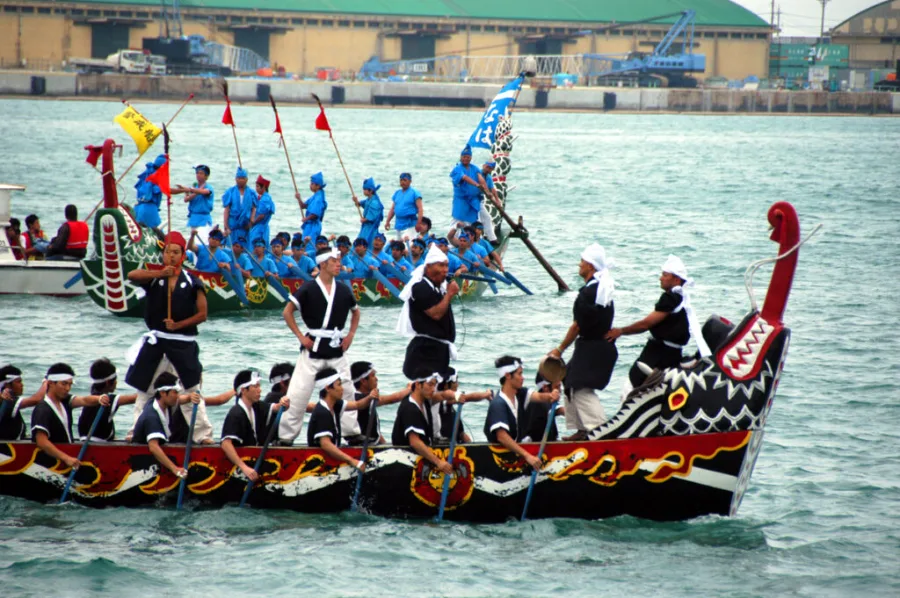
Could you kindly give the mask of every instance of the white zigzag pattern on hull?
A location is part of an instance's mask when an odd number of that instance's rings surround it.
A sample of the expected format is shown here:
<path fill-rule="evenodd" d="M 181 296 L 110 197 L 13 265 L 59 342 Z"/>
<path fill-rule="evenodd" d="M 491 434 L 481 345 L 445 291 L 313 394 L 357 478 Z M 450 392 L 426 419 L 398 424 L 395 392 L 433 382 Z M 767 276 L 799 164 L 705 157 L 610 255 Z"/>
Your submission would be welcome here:
<path fill-rule="evenodd" d="M 747 399 L 750 399 L 754 391 L 757 390 L 764 393 L 766 380 L 773 377 L 772 367 L 770 363 L 764 362 L 764 369 L 761 369 L 758 378 L 744 382 L 736 382 L 730 378 L 724 377 L 721 373 L 717 374 L 716 379 L 713 385 L 713 390 L 718 389 L 723 387 L 727 387 L 727 396 L 729 401 L 734 398 L 738 391 L 742 392 Z"/>
<path fill-rule="evenodd" d="M 652 402 L 663 395 L 666 388 L 662 385 L 649 389 L 643 394 L 633 399 L 629 399 L 623 407 L 608 421 L 601 426 L 589 432 L 588 437 L 592 440 L 603 438 L 609 433 L 622 427 L 638 412 L 645 408 L 647 404 Z M 646 426 L 640 436 L 645 436 L 655 423 L 656 417 L 650 424 Z M 624 438 L 628 437 L 622 433 L 612 436 L 616 438 Z"/>
<path fill-rule="evenodd" d="M 749 409 L 747 405 L 743 405 L 739 413 L 733 416 L 723 407 L 715 417 L 709 417 L 701 409 L 693 418 L 687 418 L 679 410 L 671 419 L 660 418 L 660 422 L 664 435 L 678 435 L 701 434 L 707 433 L 715 429 L 719 422 L 726 419 L 730 422 L 729 431 L 735 430 L 735 423 L 746 417 L 751 421 L 750 427 L 740 429 L 758 429 L 761 414 L 755 416 Z M 688 425 L 688 430 L 679 431 L 674 428 L 679 423 L 684 423 Z M 697 424 L 699 421 L 707 424 L 702 430 Z"/>
<path fill-rule="evenodd" d="M 706 366 L 703 371 L 696 373 L 699 367 L 686 370 L 679 368 L 675 368 L 667 370 L 664 377 L 664 381 L 668 383 L 673 389 L 682 384 L 687 387 L 689 392 L 693 392 L 695 383 L 705 391 L 707 388 L 705 377 L 708 374 L 715 374 L 711 370 L 715 369 L 715 363 L 709 358 L 703 358 L 700 363 Z"/>

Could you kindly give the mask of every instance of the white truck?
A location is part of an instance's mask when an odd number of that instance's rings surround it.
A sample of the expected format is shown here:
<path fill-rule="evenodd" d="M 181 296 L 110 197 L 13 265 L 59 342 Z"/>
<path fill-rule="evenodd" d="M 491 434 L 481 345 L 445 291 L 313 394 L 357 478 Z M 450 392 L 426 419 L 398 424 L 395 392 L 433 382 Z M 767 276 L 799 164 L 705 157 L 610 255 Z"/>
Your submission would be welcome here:
<path fill-rule="evenodd" d="M 66 68 L 85 73 L 103 73 L 112 72 L 138 74 L 165 74 L 165 58 L 150 55 L 140 50 L 120 50 L 104 59 L 82 58 L 72 58 L 67 61 Z M 150 59 L 162 59 L 162 72 L 159 73 L 159 63 Z"/>

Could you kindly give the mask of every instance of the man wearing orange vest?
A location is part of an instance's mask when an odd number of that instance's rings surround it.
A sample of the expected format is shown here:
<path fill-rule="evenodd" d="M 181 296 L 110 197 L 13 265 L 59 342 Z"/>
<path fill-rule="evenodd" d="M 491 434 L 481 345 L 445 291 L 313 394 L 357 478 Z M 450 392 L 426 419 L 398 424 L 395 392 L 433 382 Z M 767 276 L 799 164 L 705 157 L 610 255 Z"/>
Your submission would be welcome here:
<path fill-rule="evenodd" d="M 65 209 L 66 222 L 61 225 L 56 236 L 50 243 L 47 254 L 47 258 L 56 260 L 69 258 L 80 259 L 85 258 L 89 237 L 89 231 L 86 223 L 78 220 L 77 207 L 69 203 Z"/>

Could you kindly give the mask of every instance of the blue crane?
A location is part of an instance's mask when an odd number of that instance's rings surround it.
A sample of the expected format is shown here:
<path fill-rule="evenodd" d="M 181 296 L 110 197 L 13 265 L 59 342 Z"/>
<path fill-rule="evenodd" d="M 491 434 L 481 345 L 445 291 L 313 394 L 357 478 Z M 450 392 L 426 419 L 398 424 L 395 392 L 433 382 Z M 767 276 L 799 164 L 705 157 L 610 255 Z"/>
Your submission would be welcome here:
<path fill-rule="evenodd" d="M 630 23 L 620 23 L 613 27 L 618 27 L 655 21 L 679 15 L 679 19 L 675 22 L 651 53 L 634 52 L 627 54 L 583 54 L 586 76 L 590 80 L 606 81 L 627 79 L 634 80 L 641 84 L 646 84 L 660 77 L 665 77 L 670 87 L 695 87 L 697 82 L 687 74 L 705 71 L 705 55 L 693 53 L 695 19 L 696 13 L 692 10 L 686 10 L 682 12 L 670 14 Z M 677 47 L 680 39 L 680 52 Z"/>

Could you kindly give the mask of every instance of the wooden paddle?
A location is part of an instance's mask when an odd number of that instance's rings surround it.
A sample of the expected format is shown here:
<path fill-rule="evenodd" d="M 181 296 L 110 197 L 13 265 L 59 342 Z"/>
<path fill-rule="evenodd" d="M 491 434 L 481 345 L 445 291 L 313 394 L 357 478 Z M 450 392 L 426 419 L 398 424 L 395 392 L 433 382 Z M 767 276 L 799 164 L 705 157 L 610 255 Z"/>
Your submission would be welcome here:
<path fill-rule="evenodd" d="M 519 237 L 528 248 L 542 266 L 553 279 L 557 283 L 559 291 L 568 291 L 572 290 L 568 286 L 555 270 L 531 242 L 527 237 Z M 506 221 L 514 232 L 520 229 L 524 230 L 524 226 L 520 223 L 516 223 L 505 211 L 500 205 L 493 203 L 494 206 Z"/>
<path fill-rule="evenodd" d="M 539 366 L 539 371 L 543 377 L 549 381 L 552 386 L 564 378 L 566 370 L 566 366 L 562 359 L 558 359 L 550 356 L 545 356 L 542 360 Z M 554 401 L 549 408 L 547 421 L 537 456 L 539 460 L 542 458 L 546 445 L 551 427 L 555 417 L 555 411 L 559 401 Z M 522 522 L 526 520 L 527 514 L 537 477 L 538 471 L 533 469 L 521 517 Z"/>
<path fill-rule="evenodd" d="M 193 436 L 199 403 L 193 405 L 192 413 L 189 427 L 188 436 L 186 440 L 185 454 L 183 464 L 183 468 L 187 474 L 180 480 L 177 502 L 177 510 L 182 509 L 183 498 L 189 470 L 191 447 L 192 449 Z"/>
<path fill-rule="evenodd" d="M 373 430 L 374 424 L 376 417 L 376 409 L 377 399 L 372 399 L 369 406 L 369 417 L 366 428 L 364 443 L 362 449 L 361 460 L 365 466 L 368 462 L 368 449 Z M 350 508 L 351 512 L 358 512 L 358 501 L 362 483 L 364 472 L 359 472 L 357 476 L 357 480 L 355 489 Z"/>
<path fill-rule="evenodd" d="M 449 451 L 449 456 L 447 460 L 448 464 L 452 467 L 453 463 L 454 454 L 456 446 L 457 431 L 459 426 L 463 404 L 459 404 L 456 411 L 451 435 Z M 453 472 L 449 475 L 445 474 L 443 484 L 440 504 L 438 513 L 434 521 L 439 523 L 442 521 L 447 499 L 449 494 L 450 482 Z"/>
<path fill-rule="evenodd" d="M 101 405 L 93 421 L 87 436 L 86 437 L 78 454 L 77 459 L 79 462 L 83 459 L 90 442 L 90 440 L 98 425 L 106 408 L 102 405 Z M 59 504 L 64 504 L 76 474 L 76 469 L 72 468 L 64 488 Z M 2 416 L 2 410 L 0 410 L 0 416 Z"/>
<path fill-rule="evenodd" d="M 267 435 L 267 437 L 254 466 L 254 471 L 258 474 L 268 449 L 276 434 L 279 428 L 280 422 L 283 412 L 283 407 L 279 406 L 277 410 L 274 422 Z M 240 502 L 239 507 L 244 507 L 255 484 L 252 480 L 248 480 L 242 497 Z"/>

